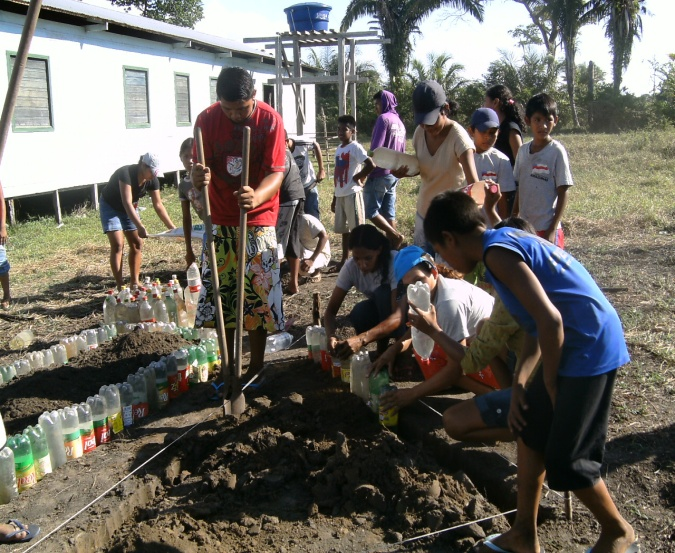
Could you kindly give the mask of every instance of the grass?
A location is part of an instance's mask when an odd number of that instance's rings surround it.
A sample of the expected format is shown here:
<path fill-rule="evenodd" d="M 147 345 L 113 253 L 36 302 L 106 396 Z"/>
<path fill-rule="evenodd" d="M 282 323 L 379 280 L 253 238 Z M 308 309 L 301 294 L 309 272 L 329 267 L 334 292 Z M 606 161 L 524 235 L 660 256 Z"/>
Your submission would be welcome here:
<path fill-rule="evenodd" d="M 556 136 L 568 149 L 575 182 L 565 218 L 569 248 L 589 269 L 601 286 L 622 288 L 627 291 L 610 296 L 623 318 L 629 343 L 655 357 L 665 368 L 665 382 L 672 382 L 675 354 L 673 346 L 675 302 L 675 281 L 672 277 L 675 255 L 672 235 L 675 231 L 675 128 L 661 131 L 639 132 L 616 135 L 590 134 L 573 134 Z M 52 218 L 42 218 L 18 224 L 10 229 L 9 259 L 12 265 L 11 276 L 13 295 L 28 303 L 37 295 L 59 293 L 57 283 L 88 275 L 97 275 L 97 279 L 84 280 L 93 294 L 100 295 L 112 283 L 108 261 L 109 245 L 101 230 L 97 212 L 87 207 L 81 207 L 63 217 L 64 225 L 57 228 Z M 177 273 L 184 271 L 183 243 L 148 239 L 144 246 L 143 272 L 152 276 L 160 267 Z M 399 228 L 409 240 L 412 236 L 419 179 L 403 179 L 398 186 L 397 215 Z M 322 221 L 329 231 L 334 255 L 339 256 L 341 241 L 332 231 L 331 197 L 331 175 L 319 186 Z M 162 223 L 154 213 L 149 198 L 140 201 L 142 217 L 150 233 L 164 231 Z M 180 203 L 174 188 L 162 192 L 163 201 L 174 222 L 179 225 L 181 221 Z M 362 143 L 368 144 L 368 137 L 361 137 Z M 652 385 L 661 385 L 656 377 Z"/>

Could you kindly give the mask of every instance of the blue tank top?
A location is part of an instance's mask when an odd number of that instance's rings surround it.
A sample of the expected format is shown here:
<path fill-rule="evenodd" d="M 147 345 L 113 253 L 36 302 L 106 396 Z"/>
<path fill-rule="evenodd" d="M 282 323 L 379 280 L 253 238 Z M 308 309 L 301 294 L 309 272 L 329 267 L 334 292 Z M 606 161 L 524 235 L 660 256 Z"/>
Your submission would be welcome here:
<path fill-rule="evenodd" d="M 620 320 L 616 312 L 585 268 L 574 258 L 566 252 L 543 239 L 513 228 L 503 228 L 496 230 L 486 230 L 483 239 L 483 256 L 492 247 L 502 247 L 517 254 L 533 272 L 541 284 L 549 299 L 561 314 L 564 330 L 564 341 L 558 374 L 562 376 L 575 377 L 600 375 L 615 369 L 630 361 Z M 507 309 L 527 333 L 536 336 L 537 332 L 535 321 L 506 286 L 499 281 L 488 269 L 486 273 L 487 280 L 494 286 Z"/>

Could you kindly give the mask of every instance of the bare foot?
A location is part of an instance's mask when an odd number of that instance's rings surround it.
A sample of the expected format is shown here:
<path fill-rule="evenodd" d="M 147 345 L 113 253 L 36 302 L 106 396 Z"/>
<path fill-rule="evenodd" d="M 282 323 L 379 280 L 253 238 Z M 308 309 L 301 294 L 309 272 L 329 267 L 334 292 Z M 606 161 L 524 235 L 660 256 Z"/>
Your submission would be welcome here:
<path fill-rule="evenodd" d="M 592 553 L 635 553 L 640 551 L 639 547 L 635 541 L 637 539 L 631 525 L 627 525 L 616 532 L 603 531 L 595 545 L 589 551 Z"/>
<path fill-rule="evenodd" d="M 7 309 L 10 307 L 11 301 L 11 297 L 7 297 L 3 298 L 0 304 L 0 305 L 2 308 L 3 309 Z"/>
<path fill-rule="evenodd" d="M 514 553 L 534 553 L 540 551 L 537 534 L 526 537 L 512 529 L 500 535 L 496 535 L 488 536 L 484 541 L 477 545 L 472 549 L 472 553 L 494 553 L 495 549 L 487 546 L 484 542 L 488 541 L 495 546 L 507 551 Z"/>

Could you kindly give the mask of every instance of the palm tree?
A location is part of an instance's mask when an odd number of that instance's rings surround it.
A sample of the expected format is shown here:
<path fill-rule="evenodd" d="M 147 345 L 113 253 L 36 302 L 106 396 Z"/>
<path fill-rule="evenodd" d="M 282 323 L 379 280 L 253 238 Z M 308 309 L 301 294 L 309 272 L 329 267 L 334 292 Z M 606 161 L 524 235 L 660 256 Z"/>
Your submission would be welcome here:
<path fill-rule="evenodd" d="M 530 26 L 524 27 L 520 27 L 511 33 L 515 38 L 521 38 L 523 45 L 526 48 L 534 43 L 543 45 L 546 51 L 546 60 L 549 76 L 554 77 L 556 73 L 558 63 L 556 59 L 556 55 L 558 43 L 558 28 L 548 17 L 545 0 L 512 0 L 525 7 L 532 22 Z"/>
<path fill-rule="evenodd" d="M 390 44 L 384 44 L 381 48 L 382 60 L 389 74 L 391 84 L 395 88 L 398 81 L 402 78 L 410 60 L 413 49 L 413 35 L 420 33 L 419 26 L 432 12 L 442 7 L 450 7 L 462 10 L 471 15 L 482 23 L 484 10 L 483 6 L 484 0 L 351 0 L 348 6 L 340 27 L 342 31 L 346 31 L 357 19 L 366 16 L 374 18 L 379 26 L 384 37 L 390 39 Z"/>
<path fill-rule="evenodd" d="M 465 85 L 468 81 L 462 78 L 460 74 L 465 68 L 462 64 L 456 63 L 450 63 L 452 59 L 451 55 L 446 53 L 438 54 L 429 53 L 427 59 L 427 63 L 426 67 L 419 59 L 414 59 L 410 65 L 410 70 L 407 74 L 407 77 L 414 85 L 423 80 L 435 80 L 442 86 L 448 96 L 452 96 L 457 89 Z"/>
<path fill-rule="evenodd" d="M 648 13 L 644 5 L 645 0 L 592 0 L 589 14 L 598 21 L 604 20 L 605 26 L 605 36 L 609 39 L 612 53 L 613 87 L 616 93 L 620 94 L 623 72 L 627 69 L 631 56 L 634 38 L 640 39 L 643 31 L 641 15 Z"/>

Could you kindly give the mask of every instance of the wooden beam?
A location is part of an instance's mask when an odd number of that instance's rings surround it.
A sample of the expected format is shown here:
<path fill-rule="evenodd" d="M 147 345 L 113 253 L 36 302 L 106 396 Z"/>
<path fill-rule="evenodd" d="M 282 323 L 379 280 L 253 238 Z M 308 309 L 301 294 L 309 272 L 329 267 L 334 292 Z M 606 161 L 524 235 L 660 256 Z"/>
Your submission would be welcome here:
<path fill-rule="evenodd" d="M 7 214 L 9 218 L 9 222 L 10 226 L 12 226 L 16 224 L 16 220 L 15 209 L 14 199 L 7 199 Z"/>
<path fill-rule="evenodd" d="M 108 31 L 108 21 L 101 23 L 89 24 L 84 26 L 85 32 L 89 33 L 90 32 L 103 32 Z"/>
<path fill-rule="evenodd" d="M 340 83 L 341 80 L 339 75 L 322 75 L 312 76 L 306 75 L 300 78 L 292 77 L 282 77 L 281 82 L 286 85 L 299 84 L 333 84 Z M 365 83 L 369 81 L 368 77 L 364 77 L 345 75 L 344 78 L 344 82 L 349 83 Z M 269 84 L 276 84 L 276 79 L 270 79 L 266 82 Z"/>
<path fill-rule="evenodd" d="M 92 204 L 95 210 L 99 211 L 99 198 L 98 183 L 95 183 L 92 187 L 91 193 L 92 199 Z"/>
<path fill-rule="evenodd" d="M 254 37 L 244 38 L 243 42 L 247 44 L 251 43 L 270 42 L 275 42 L 278 38 L 285 42 L 291 42 L 296 40 L 300 41 L 316 39 L 333 39 L 331 40 L 371 37 L 375 38 L 379 36 L 379 31 L 341 32 L 333 31 L 298 32 L 296 33 L 282 33 L 277 36 L 271 37 Z"/>
<path fill-rule="evenodd" d="M 192 46 L 192 42 L 193 41 L 189 40 L 188 41 L 174 42 L 172 46 L 174 50 L 185 48 L 191 48 Z"/>
<path fill-rule="evenodd" d="M 59 190 L 58 189 L 53 192 L 53 202 L 55 214 L 56 221 L 58 225 L 63 225 L 62 218 L 60 202 Z"/>

